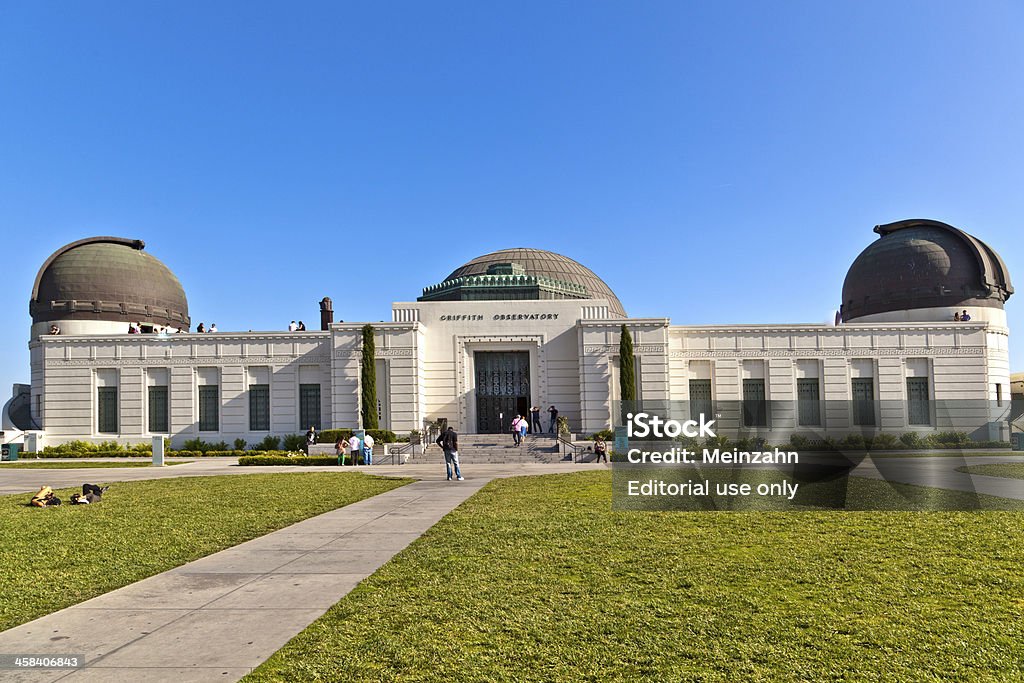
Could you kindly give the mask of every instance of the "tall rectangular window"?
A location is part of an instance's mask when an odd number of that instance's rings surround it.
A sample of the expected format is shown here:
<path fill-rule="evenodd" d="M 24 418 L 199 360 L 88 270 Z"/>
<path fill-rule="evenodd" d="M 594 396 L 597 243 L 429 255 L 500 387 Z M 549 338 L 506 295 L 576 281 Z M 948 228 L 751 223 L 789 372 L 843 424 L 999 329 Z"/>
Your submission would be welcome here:
<path fill-rule="evenodd" d="M 169 433 L 169 425 L 168 386 L 148 386 L 148 431 L 151 433 Z"/>
<path fill-rule="evenodd" d="M 995 384 L 996 396 L 997 407 L 1003 407 L 1003 392 L 1001 384 Z"/>
<path fill-rule="evenodd" d="M 743 424 L 748 427 L 767 426 L 767 408 L 764 379 L 743 379 Z"/>
<path fill-rule="evenodd" d="M 912 425 L 931 425 L 928 381 L 927 377 L 910 377 L 906 379 L 907 387 L 908 423 Z"/>
<path fill-rule="evenodd" d="M 200 385 L 199 390 L 199 431 L 219 431 L 219 387 L 216 385 Z"/>
<path fill-rule="evenodd" d="M 270 388 L 268 384 L 254 384 L 249 386 L 249 427 L 250 431 L 269 431 L 270 427 Z"/>
<path fill-rule="evenodd" d="M 713 417 L 712 394 L 711 379 L 689 379 L 690 413 L 690 419 L 699 420 L 702 413 L 708 418 Z"/>
<path fill-rule="evenodd" d="M 818 378 L 798 378 L 797 383 L 798 411 L 798 425 L 803 426 L 821 426 L 820 401 L 820 387 Z"/>
<path fill-rule="evenodd" d="M 854 424 L 860 426 L 871 426 L 876 424 L 873 385 L 873 378 L 852 378 L 851 387 L 853 403 L 853 412 Z"/>
<path fill-rule="evenodd" d="M 98 432 L 103 433 L 118 433 L 118 404 L 117 387 L 109 386 L 102 386 L 97 388 L 98 393 L 97 397 L 98 401 Z"/>
<path fill-rule="evenodd" d="M 321 407 L 320 396 L 321 388 L 319 384 L 300 384 L 299 391 L 300 407 L 299 405 L 300 423 L 300 427 L 305 429 L 311 426 L 321 430 Z"/>

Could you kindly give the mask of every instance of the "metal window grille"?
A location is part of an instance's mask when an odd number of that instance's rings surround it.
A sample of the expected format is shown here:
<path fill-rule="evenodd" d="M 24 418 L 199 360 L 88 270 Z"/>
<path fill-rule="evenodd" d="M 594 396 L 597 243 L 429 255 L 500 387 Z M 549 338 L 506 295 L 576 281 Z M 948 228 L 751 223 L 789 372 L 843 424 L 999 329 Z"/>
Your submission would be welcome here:
<path fill-rule="evenodd" d="M 168 386 L 150 386 L 148 389 L 148 424 L 149 432 L 154 433 L 169 433 Z"/>
<path fill-rule="evenodd" d="M 711 380 L 697 379 L 691 379 L 689 382 L 689 397 L 690 419 L 699 420 L 702 413 L 709 418 L 713 416 L 712 395 L 712 391 Z"/>
<path fill-rule="evenodd" d="M 321 388 L 319 384 L 301 384 L 299 389 L 300 409 L 300 427 L 304 429 L 311 426 L 317 429 L 321 429 L 321 399 L 320 401 Z"/>
<path fill-rule="evenodd" d="M 923 377 L 907 378 L 908 424 L 913 425 L 931 425 L 929 397 L 928 379 Z"/>
<path fill-rule="evenodd" d="M 798 410 L 798 421 L 801 426 L 821 426 L 820 386 L 818 378 L 799 378 L 797 382 Z"/>
<path fill-rule="evenodd" d="M 199 431 L 219 431 L 219 387 L 215 385 L 205 385 L 199 387 Z"/>
<path fill-rule="evenodd" d="M 763 379 L 743 379 L 743 422 L 746 427 L 767 426 L 767 406 L 765 396 L 765 383 Z"/>
<path fill-rule="evenodd" d="M 118 433 L 118 399 L 116 387 L 98 387 L 98 432 L 103 433 Z"/>
<path fill-rule="evenodd" d="M 270 427 L 270 416 L 269 385 L 265 384 L 255 384 L 249 386 L 249 425 L 250 431 L 269 431 Z"/>
<path fill-rule="evenodd" d="M 876 424 L 873 383 L 873 378 L 855 378 L 850 381 L 853 400 L 853 412 L 854 424 L 860 426 L 872 426 Z"/>

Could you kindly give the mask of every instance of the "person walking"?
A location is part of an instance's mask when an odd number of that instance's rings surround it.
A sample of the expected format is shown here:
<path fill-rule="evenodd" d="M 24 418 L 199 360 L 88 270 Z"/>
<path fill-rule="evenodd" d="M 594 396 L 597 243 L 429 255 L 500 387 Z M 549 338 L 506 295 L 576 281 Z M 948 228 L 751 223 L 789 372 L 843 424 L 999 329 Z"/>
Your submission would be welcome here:
<path fill-rule="evenodd" d="M 600 463 L 603 457 L 604 462 L 608 463 L 607 454 L 607 447 L 606 443 L 602 437 L 597 437 L 594 442 L 595 464 Z"/>
<path fill-rule="evenodd" d="M 524 415 L 520 420 L 519 426 L 520 432 L 520 446 L 524 442 L 528 432 L 528 424 L 527 420 Z"/>
<path fill-rule="evenodd" d="M 531 424 L 531 430 L 535 433 L 539 433 L 543 432 L 540 415 L 541 410 L 538 405 L 530 408 Z"/>
<path fill-rule="evenodd" d="M 361 452 L 361 442 L 358 436 L 353 433 L 348 442 L 350 454 L 353 466 L 357 466 Z"/>
<path fill-rule="evenodd" d="M 366 433 L 363 440 L 363 446 L 364 464 L 369 465 L 373 465 L 373 454 L 374 438 L 368 433 Z"/>
<path fill-rule="evenodd" d="M 340 437 L 339 437 L 335 444 L 335 452 L 338 459 L 339 465 L 343 464 L 343 458 L 347 445 L 347 441 Z"/>
<path fill-rule="evenodd" d="M 464 480 L 460 470 L 458 452 L 458 441 L 457 434 L 453 427 L 448 427 L 447 431 L 443 432 L 438 438 L 435 443 L 441 447 L 444 453 L 447 477 L 448 482 L 452 480 L 454 465 L 454 474 L 459 482 Z"/>
<path fill-rule="evenodd" d="M 548 410 L 550 417 L 550 421 L 548 433 L 557 434 L 557 420 L 559 412 L 555 406 L 551 405 Z"/>
<path fill-rule="evenodd" d="M 517 414 L 512 421 L 510 430 L 512 432 L 514 444 L 517 447 L 521 445 L 520 425 L 522 421 L 521 416 Z"/>

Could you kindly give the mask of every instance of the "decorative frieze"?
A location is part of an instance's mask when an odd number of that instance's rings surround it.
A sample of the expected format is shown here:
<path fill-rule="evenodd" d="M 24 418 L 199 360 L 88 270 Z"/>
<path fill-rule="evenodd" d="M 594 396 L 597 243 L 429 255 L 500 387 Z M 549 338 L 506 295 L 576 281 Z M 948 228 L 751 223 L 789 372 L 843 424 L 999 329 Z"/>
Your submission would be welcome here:
<path fill-rule="evenodd" d="M 683 359 L 740 358 L 752 359 L 765 358 L 866 357 L 906 356 L 918 357 L 923 356 L 980 356 L 985 354 L 985 347 L 974 346 L 970 347 L 942 347 L 938 348 L 922 347 L 849 348 L 797 349 L 777 349 L 699 350 L 675 350 L 669 353 L 670 358 Z"/>
<path fill-rule="evenodd" d="M 330 358 L 325 355 L 300 355 L 278 356 L 256 356 L 220 358 L 211 357 L 131 358 L 132 359 L 121 358 L 71 359 L 50 359 L 45 361 L 45 367 L 142 367 L 236 365 L 278 365 L 300 359 L 308 364 L 329 364 Z"/>

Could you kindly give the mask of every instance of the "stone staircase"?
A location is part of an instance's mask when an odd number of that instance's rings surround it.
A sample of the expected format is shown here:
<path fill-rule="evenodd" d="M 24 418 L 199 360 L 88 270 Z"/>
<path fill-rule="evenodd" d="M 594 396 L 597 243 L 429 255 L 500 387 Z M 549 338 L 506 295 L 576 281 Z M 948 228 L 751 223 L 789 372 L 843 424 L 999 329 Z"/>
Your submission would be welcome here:
<path fill-rule="evenodd" d="M 473 464 L 526 464 L 562 462 L 565 456 L 561 455 L 557 439 L 551 434 L 528 435 L 520 447 L 514 445 L 511 434 L 458 434 L 460 463 Z M 442 449 L 435 445 L 430 445 L 423 454 L 410 455 L 409 464 L 440 464 L 444 461 Z"/>

